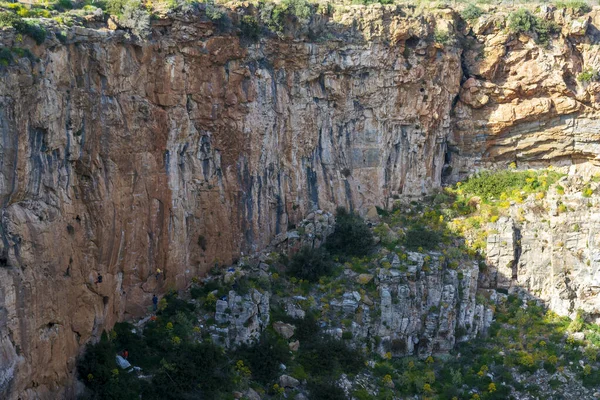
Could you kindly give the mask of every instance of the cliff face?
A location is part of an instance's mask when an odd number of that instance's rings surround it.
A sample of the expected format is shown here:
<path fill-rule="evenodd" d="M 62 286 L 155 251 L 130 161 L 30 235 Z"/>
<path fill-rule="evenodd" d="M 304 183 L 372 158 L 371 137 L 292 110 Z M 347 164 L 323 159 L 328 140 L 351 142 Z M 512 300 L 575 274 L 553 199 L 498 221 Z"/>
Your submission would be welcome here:
<path fill-rule="evenodd" d="M 584 65 L 596 65 L 600 54 L 594 44 L 598 13 L 588 18 L 583 33 L 566 31 L 547 48 L 536 46 L 531 38 L 510 36 L 494 23 L 483 24 L 465 39 L 458 16 L 447 9 L 427 16 L 408 16 L 389 7 L 355 8 L 315 23 L 331 40 L 316 41 L 264 38 L 257 43 L 243 45 L 235 32 L 220 32 L 200 17 L 182 15 L 155 23 L 151 41 L 130 40 L 123 31 L 71 28 L 64 44 L 52 36 L 41 46 L 31 46 L 39 62 L 23 59 L 1 71 L 0 90 L 0 196 L 2 200 L 0 282 L 0 394 L 23 398 L 52 398 L 69 386 L 79 347 L 119 320 L 145 314 L 153 293 L 186 286 L 194 275 L 262 248 L 315 208 L 332 211 L 338 204 L 365 212 L 370 205 L 389 206 L 395 197 L 416 197 L 480 167 L 515 161 L 536 165 L 593 161 L 597 156 L 596 108 L 597 82 L 584 87 L 573 78 Z M 431 40 L 435 30 L 447 31 L 458 40 L 445 46 Z M 15 47 L 17 38 L 10 29 L 1 34 L 2 44 Z M 99 273 L 104 282 L 95 284 Z"/>

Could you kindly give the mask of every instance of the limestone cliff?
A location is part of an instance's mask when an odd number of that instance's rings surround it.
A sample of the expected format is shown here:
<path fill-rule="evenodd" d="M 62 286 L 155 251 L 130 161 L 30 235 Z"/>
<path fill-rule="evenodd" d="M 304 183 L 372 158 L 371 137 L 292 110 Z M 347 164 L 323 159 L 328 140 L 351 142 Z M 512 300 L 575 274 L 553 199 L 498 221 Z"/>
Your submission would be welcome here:
<path fill-rule="evenodd" d="M 68 397 L 78 349 L 117 321 L 145 314 L 153 293 L 187 286 L 192 278 L 216 264 L 224 264 L 261 249 L 317 207 L 331 212 L 338 204 L 364 212 L 371 205 L 387 207 L 397 198 L 414 198 L 483 166 L 516 162 L 530 165 L 571 164 L 596 161 L 599 139 L 595 130 L 599 84 L 582 85 L 574 79 L 584 66 L 600 66 L 596 26 L 600 27 L 600 10 L 580 19 L 557 11 L 547 15 L 565 26 L 546 49 L 524 35 L 517 37 L 504 31 L 502 14 L 486 17 L 471 29 L 453 10 L 438 10 L 423 14 L 392 5 L 342 8 L 330 16 L 315 16 L 310 26 L 320 39 L 291 32 L 286 38 L 264 37 L 254 44 L 241 41 L 235 29 L 221 31 L 202 14 L 179 14 L 154 22 L 152 38 L 141 42 L 121 30 L 112 31 L 96 25 L 69 29 L 65 40 L 53 34 L 39 47 L 23 38 L 39 60 L 22 59 L 0 71 L 1 182 L 0 353 L 0 394 L 22 399 Z M 2 45 L 14 48 L 22 38 L 9 28 L 0 34 Z M 450 38 L 445 44 L 433 39 L 437 31 L 447 32 Z"/>

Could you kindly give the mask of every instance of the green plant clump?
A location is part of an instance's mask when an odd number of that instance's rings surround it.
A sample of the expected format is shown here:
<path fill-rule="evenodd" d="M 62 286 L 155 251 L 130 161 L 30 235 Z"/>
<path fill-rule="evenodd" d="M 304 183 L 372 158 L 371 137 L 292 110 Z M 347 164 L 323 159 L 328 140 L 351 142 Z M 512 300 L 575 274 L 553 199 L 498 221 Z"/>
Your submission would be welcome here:
<path fill-rule="evenodd" d="M 557 1 L 555 6 L 559 9 L 570 9 L 574 11 L 579 14 L 587 13 L 591 11 L 591 7 L 586 1 L 582 0 L 568 0 L 564 1 Z"/>
<path fill-rule="evenodd" d="M 524 34 L 535 35 L 538 43 L 543 44 L 547 44 L 550 38 L 550 36 L 556 33 L 560 30 L 557 24 L 552 21 L 545 20 L 536 16 L 526 9 L 520 9 L 511 13 L 508 18 L 508 27 L 509 31 L 515 34 Z"/>
<path fill-rule="evenodd" d="M 257 20 L 252 15 L 246 15 L 242 17 L 240 24 L 241 36 L 252 41 L 257 41 L 261 32 L 261 28 Z"/>
<path fill-rule="evenodd" d="M 577 80 L 580 82 L 585 83 L 589 83 L 593 81 L 597 81 L 599 76 L 598 71 L 592 68 L 586 68 L 586 69 L 579 74 L 578 73 Z"/>
<path fill-rule="evenodd" d="M 44 42 L 46 37 L 46 32 L 44 28 L 35 23 L 30 21 L 26 21 L 22 18 L 14 13 L 8 12 L 0 12 L 0 27 L 14 27 L 19 33 L 27 35 L 34 39 L 37 44 L 40 44 Z"/>
<path fill-rule="evenodd" d="M 506 170 L 497 172 L 485 171 L 469 179 L 460 186 L 463 193 L 481 197 L 482 201 L 487 201 L 493 198 L 498 199 L 503 195 L 509 195 L 515 191 L 529 193 L 539 192 L 548 190 L 549 186 L 556 182 L 561 176 L 559 172 L 549 171 L 544 174 L 537 173 L 533 171 L 518 171 Z"/>
<path fill-rule="evenodd" d="M 316 282 L 321 276 L 328 275 L 333 271 L 333 264 L 327 251 L 321 248 L 316 248 L 314 249 L 306 246 L 293 256 L 288 269 L 289 274 L 297 278 L 307 280 L 310 282 Z"/>
<path fill-rule="evenodd" d="M 449 32 L 437 30 L 434 33 L 434 41 L 437 43 L 444 45 L 448 44 L 450 41 L 450 37 L 448 33 Z"/>
<path fill-rule="evenodd" d="M 281 35 L 285 30 L 286 24 L 294 22 L 307 22 L 312 16 L 314 12 L 313 8 L 307 0 L 284 0 L 277 4 L 276 4 L 262 0 L 259 3 L 259 12 L 261 21 L 271 30 Z"/>
<path fill-rule="evenodd" d="M 368 254 L 374 246 L 374 241 L 372 232 L 364 221 L 360 216 L 339 206 L 336 213 L 336 223 L 334 233 L 327 239 L 326 246 L 328 250 L 335 254 L 342 256 L 363 256 Z"/>
<path fill-rule="evenodd" d="M 0 51 L 0 65 L 5 66 L 7 66 L 13 62 L 13 57 L 12 53 L 9 49 L 5 48 L 1 48 Z"/>
<path fill-rule="evenodd" d="M 475 21 L 481 16 L 484 14 L 483 10 L 474 4 L 470 3 L 465 8 L 460 14 L 461 14 L 462 18 L 468 21 Z"/>
<path fill-rule="evenodd" d="M 406 236 L 405 243 L 407 248 L 411 250 L 418 250 L 419 248 L 424 249 L 431 250 L 435 249 L 440 242 L 441 238 L 438 232 L 427 227 L 419 225 L 412 227 L 407 231 Z"/>

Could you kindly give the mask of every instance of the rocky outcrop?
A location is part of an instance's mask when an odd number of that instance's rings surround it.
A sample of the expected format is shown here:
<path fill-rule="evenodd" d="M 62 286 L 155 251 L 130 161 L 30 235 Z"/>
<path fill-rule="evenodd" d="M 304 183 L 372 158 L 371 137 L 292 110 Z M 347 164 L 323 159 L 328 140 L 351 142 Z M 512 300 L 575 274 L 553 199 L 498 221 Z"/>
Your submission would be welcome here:
<path fill-rule="evenodd" d="M 596 9 L 584 17 L 546 6 L 539 17 L 555 21 L 563 28 L 546 44 L 536 43 L 533 36 L 511 34 L 505 29 L 507 12 L 491 13 L 480 18 L 474 26 L 467 28 L 470 33 L 463 55 L 465 74 L 455 111 L 453 138 L 450 142 L 452 173 L 455 179 L 466 176 L 479 168 L 493 168 L 515 162 L 522 166 L 570 165 L 587 162 L 598 164 L 598 118 L 600 85 L 594 81 L 581 81 L 578 77 L 583 70 L 595 71 L 599 70 L 597 49 L 593 45 L 600 17 L 600 10 Z"/>
<path fill-rule="evenodd" d="M 353 324 L 352 331 L 357 338 L 367 338 L 374 335 L 381 339 L 377 350 L 382 356 L 389 352 L 394 356 L 414 355 L 424 358 L 434 353 L 447 352 L 453 348 L 457 340 L 463 341 L 471 339 L 481 332 L 485 332 L 491 323 L 492 311 L 481 304 L 476 304 L 477 284 L 479 272 L 478 265 L 473 262 L 466 264 L 455 270 L 448 268 L 441 254 L 433 253 L 428 254 L 409 252 L 406 260 L 400 260 L 397 254 L 390 255 L 389 268 L 381 268 L 377 277 L 378 301 L 371 303 L 356 293 L 346 297 L 341 305 L 344 313 L 353 318 L 355 313 L 360 313 L 361 323 Z M 374 315 L 370 317 L 370 310 L 375 311 Z"/>
<path fill-rule="evenodd" d="M 597 47 L 591 45 L 599 19 L 597 10 L 581 23 L 566 15 L 553 14 L 566 28 L 545 49 L 526 37 L 506 34 L 496 16 L 483 18 L 464 39 L 457 13 L 441 9 L 425 15 L 380 6 L 340 8 L 329 18 L 319 16 L 310 25 L 327 40 L 265 37 L 253 44 L 243 44 L 235 31 L 221 32 L 203 16 L 184 14 L 155 22 L 151 40 L 138 42 L 122 31 L 80 27 L 69 28 L 64 43 L 51 33 L 45 44 L 21 43 L 11 28 L 1 31 L 0 41 L 5 47 L 28 46 L 39 60 L 19 59 L 17 63 L 0 71 L 0 197 L 2 201 L 0 256 L 0 396 L 25 399 L 67 397 L 79 349 L 117 321 L 145 314 L 154 293 L 187 286 L 196 275 L 266 247 L 276 237 L 294 241 L 285 232 L 316 208 L 332 212 L 338 204 L 364 212 L 372 206 L 388 207 L 394 198 L 415 198 L 448 180 L 458 179 L 480 167 L 515 161 L 530 164 L 596 162 L 598 83 L 581 84 L 574 78 L 584 67 L 598 65 Z M 457 277 L 438 277 L 439 293 L 450 302 L 459 301 Z M 436 30 L 457 39 L 444 44 L 434 41 Z M 400 299 L 406 288 L 393 285 L 387 292 Z M 457 317 L 439 312 L 440 324 Z"/>
<path fill-rule="evenodd" d="M 216 328 L 215 332 L 211 335 L 214 342 L 229 348 L 233 344 L 248 344 L 256 341 L 259 337 L 261 332 L 268 326 L 270 319 L 270 311 L 269 292 L 262 293 L 253 288 L 247 295 L 241 296 L 234 291 L 230 291 L 226 299 L 219 299 L 216 303 L 215 321 L 223 327 Z"/>
<path fill-rule="evenodd" d="M 599 184 L 574 174 L 562 179 L 545 199 L 536 199 L 532 196 L 522 204 L 513 204 L 509 210 L 511 216 L 502 218 L 490 225 L 492 233 L 487 238 L 488 269 L 485 275 L 492 281 L 496 277 L 498 288 L 521 293 L 533 299 L 541 299 L 554 311 L 562 315 L 575 316 L 578 310 L 582 310 L 594 320 L 600 320 L 600 277 L 598 273 L 600 258 L 597 241 L 600 230 L 600 214 L 598 210 L 598 201 L 595 194 Z"/>

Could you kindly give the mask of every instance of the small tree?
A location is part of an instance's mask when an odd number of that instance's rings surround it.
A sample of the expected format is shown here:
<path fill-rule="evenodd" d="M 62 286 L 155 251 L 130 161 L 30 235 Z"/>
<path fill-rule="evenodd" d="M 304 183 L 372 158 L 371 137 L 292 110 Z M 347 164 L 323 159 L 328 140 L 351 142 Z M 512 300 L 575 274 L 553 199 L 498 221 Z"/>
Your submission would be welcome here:
<path fill-rule="evenodd" d="M 363 256 L 369 253 L 374 245 L 374 241 L 372 232 L 361 217 L 353 212 L 349 212 L 344 208 L 341 207 L 337 209 L 335 231 L 327 240 L 326 245 L 327 249 L 333 253 L 344 256 Z"/>
<path fill-rule="evenodd" d="M 288 271 L 292 276 L 312 282 L 316 282 L 322 276 L 330 274 L 333 268 L 333 264 L 328 253 L 325 249 L 319 248 L 313 249 L 307 246 L 302 248 L 299 252 L 294 255 L 289 266 Z"/>

